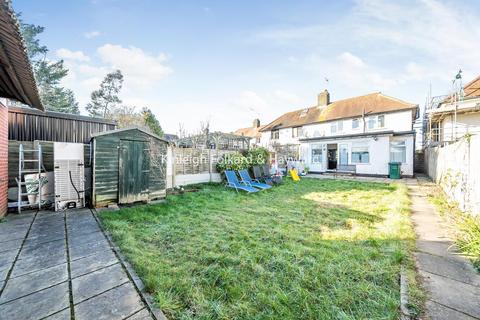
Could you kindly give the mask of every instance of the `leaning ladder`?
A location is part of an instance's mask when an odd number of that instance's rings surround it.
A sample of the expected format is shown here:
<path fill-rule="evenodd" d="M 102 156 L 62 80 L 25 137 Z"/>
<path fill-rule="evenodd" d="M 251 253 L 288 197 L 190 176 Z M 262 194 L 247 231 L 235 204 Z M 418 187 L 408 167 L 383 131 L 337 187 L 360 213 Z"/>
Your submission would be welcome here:
<path fill-rule="evenodd" d="M 38 209 L 41 209 L 41 192 L 42 180 L 41 176 L 42 166 L 42 148 L 39 143 L 37 149 L 29 150 L 25 150 L 21 143 L 19 146 L 19 161 L 18 176 L 16 179 L 18 187 L 18 198 L 17 205 L 18 213 L 22 212 L 21 211 L 22 207 L 31 207 L 38 205 Z M 29 182 L 21 180 L 24 173 L 38 173 L 38 180 Z M 28 202 L 28 200 L 25 204 L 22 200 L 23 196 L 36 195 L 37 202 L 33 205 Z M 25 152 L 32 152 L 37 153 L 37 159 L 25 159 Z M 25 169 L 25 163 L 37 163 L 36 169 Z M 38 184 L 37 191 L 29 192 L 27 186 L 33 185 Z M 23 192 L 23 186 L 25 186 L 26 192 Z"/>

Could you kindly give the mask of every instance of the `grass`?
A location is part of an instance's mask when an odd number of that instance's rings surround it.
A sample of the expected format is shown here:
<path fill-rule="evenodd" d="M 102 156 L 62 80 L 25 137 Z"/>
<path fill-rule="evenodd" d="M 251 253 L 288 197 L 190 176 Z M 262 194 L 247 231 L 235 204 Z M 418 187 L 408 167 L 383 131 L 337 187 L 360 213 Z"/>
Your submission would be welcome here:
<path fill-rule="evenodd" d="M 461 252 L 472 261 L 472 263 L 478 272 L 480 272 L 480 215 L 474 216 L 467 213 L 463 213 L 458 207 L 456 203 L 448 201 L 446 195 L 440 190 L 437 187 L 429 196 L 430 201 L 434 204 L 444 219 L 447 220 L 448 224 L 451 228 L 455 241 Z"/>
<path fill-rule="evenodd" d="M 101 220 L 136 270 L 160 307 L 169 319 L 398 319 L 400 304 L 399 274 L 402 263 L 407 266 L 413 294 L 412 309 L 418 311 L 416 304 L 419 296 L 410 251 L 414 245 L 414 235 L 409 217 L 409 201 L 404 185 L 331 180 L 304 179 L 298 183 L 288 182 L 271 190 L 252 195 L 238 194 L 219 185 L 202 185 L 199 192 L 169 197 L 164 204 L 139 206 L 101 214 Z"/>

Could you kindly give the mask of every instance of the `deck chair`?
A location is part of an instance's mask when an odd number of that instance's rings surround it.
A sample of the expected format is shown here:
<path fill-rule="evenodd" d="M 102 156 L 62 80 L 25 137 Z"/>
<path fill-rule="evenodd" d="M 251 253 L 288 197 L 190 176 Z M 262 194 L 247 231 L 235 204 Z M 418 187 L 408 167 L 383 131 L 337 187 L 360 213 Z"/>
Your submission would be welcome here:
<path fill-rule="evenodd" d="M 238 193 L 238 190 L 243 190 L 249 193 L 257 192 L 260 191 L 260 190 L 248 185 L 246 185 L 240 182 L 237 177 L 234 171 L 228 170 L 224 172 L 227 180 L 227 182 L 226 186 L 229 187 L 234 188 Z"/>
<path fill-rule="evenodd" d="M 289 171 L 289 172 L 291 176 L 294 181 L 300 181 L 300 179 L 297 173 L 296 169 L 292 169 L 290 170 Z"/>
<path fill-rule="evenodd" d="M 263 173 L 262 167 L 258 166 L 254 166 L 253 169 L 254 178 L 258 181 L 262 181 L 263 180 L 266 184 L 271 185 L 273 185 L 273 180 L 268 176 Z"/>
<path fill-rule="evenodd" d="M 262 183 L 257 180 L 251 178 L 247 170 L 243 169 L 245 170 L 240 170 L 238 171 L 241 179 L 243 183 L 250 186 L 262 189 L 270 189 L 271 187 L 270 185 L 263 183 Z"/>
<path fill-rule="evenodd" d="M 282 176 L 272 176 L 270 173 L 269 166 L 270 165 L 266 164 L 261 167 L 261 168 L 263 171 L 265 176 L 266 176 L 270 179 L 271 179 L 274 184 L 280 184 L 284 181 L 282 181 Z"/>

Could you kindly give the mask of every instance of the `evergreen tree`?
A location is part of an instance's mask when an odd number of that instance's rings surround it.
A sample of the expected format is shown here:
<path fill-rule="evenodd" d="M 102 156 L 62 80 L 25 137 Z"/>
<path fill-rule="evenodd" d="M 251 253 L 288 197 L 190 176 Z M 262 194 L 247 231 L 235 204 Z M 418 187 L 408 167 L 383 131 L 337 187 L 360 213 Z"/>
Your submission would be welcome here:
<path fill-rule="evenodd" d="M 87 104 L 86 108 L 90 115 L 97 117 L 102 117 L 106 118 L 109 117 L 109 112 L 117 108 L 122 102 L 118 95 L 122 87 L 123 83 L 123 76 L 120 70 L 113 71 L 115 72 L 108 73 L 100 85 L 99 89 L 92 92 L 91 95 L 91 102 Z"/>
<path fill-rule="evenodd" d="M 153 133 L 159 136 L 159 137 L 163 137 L 164 133 L 161 127 L 160 123 L 156 117 L 153 113 L 149 108 L 144 107 L 141 112 L 144 120 L 145 126 Z"/>
<path fill-rule="evenodd" d="M 23 22 L 20 18 L 20 14 L 17 15 L 20 24 L 20 28 L 27 50 L 28 56 L 32 65 L 39 92 L 41 99 L 47 110 L 68 113 L 79 114 L 78 104 L 75 99 L 73 91 L 60 86 L 61 80 L 68 74 L 68 70 L 64 65 L 63 60 L 54 62 L 46 60 L 46 56 L 49 50 L 45 45 L 41 45 L 38 36 L 44 32 L 44 27 Z"/>

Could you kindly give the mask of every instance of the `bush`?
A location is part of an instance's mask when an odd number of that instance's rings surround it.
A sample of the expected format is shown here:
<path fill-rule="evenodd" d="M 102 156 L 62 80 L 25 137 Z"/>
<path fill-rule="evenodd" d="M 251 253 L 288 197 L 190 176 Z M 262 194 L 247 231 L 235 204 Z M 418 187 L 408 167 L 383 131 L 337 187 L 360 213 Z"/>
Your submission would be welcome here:
<path fill-rule="evenodd" d="M 218 171 L 222 173 L 226 170 L 239 170 L 246 169 L 250 166 L 249 165 L 247 158 L 238 152 L 227 154 L 226 154 L 221 157 L 218 161 L 216 165 L 217 172 Z"/>
<path fill-rule="evenodd" d="M 261 147 L 258 147 L 251 149 L 247 152 L 246 156 L 250 166 L 258 165 L 262 165 L 268 162 L 270 154 L 268 150 L 265 148 Z"/>

